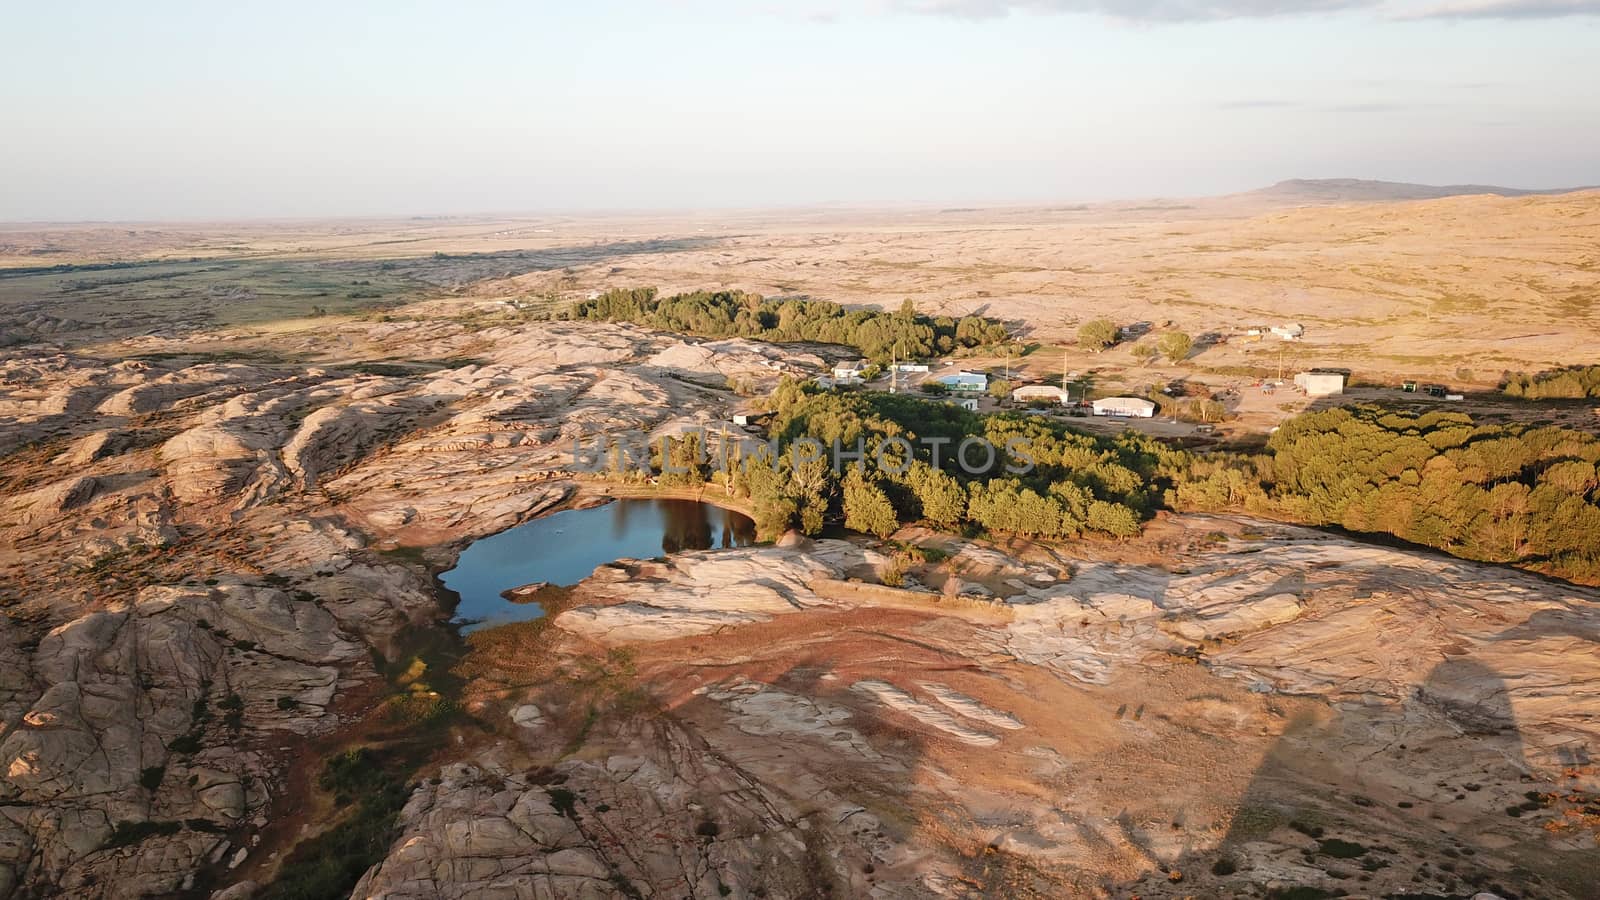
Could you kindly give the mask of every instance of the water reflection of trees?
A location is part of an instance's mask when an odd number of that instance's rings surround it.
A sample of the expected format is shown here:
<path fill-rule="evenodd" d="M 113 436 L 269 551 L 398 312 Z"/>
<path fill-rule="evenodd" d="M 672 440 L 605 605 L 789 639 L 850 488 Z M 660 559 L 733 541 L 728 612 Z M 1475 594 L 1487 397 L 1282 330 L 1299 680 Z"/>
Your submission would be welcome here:
<path fill-rule="evenodd" d="M 754 521 L 745 515 L 725 509 L 716 509 L 723 522 L 723 548 L 751 546 L 756 540 L 756 529 Z"/>
<path fill-rule="evenodd" d="M 658 502 L 662 531 L 662 551 L 668 554 L 689 550 L 704 550 L 716 547 L 724 549 L 750 545 L 755 539 L 754 523 L 746 516 L 696 501 L 663 500 Z"/>
<path fill-rule="evenodd" d="M 686 550 L 702 550 L 711 548 L 711 525 L 706 506 L 698 502 L 688 501 L 665 500 L 659 502 L 662 527 L 662 549 L 664 553 L 670 554 Z"/>
<path fill-rule="evenodd" d="M 609 504 L 612 510 L 611 523 L 611 537 L 614 542 L 619 542 L 625 539 L 632 531 L 631 525 L 636 509 L 640 504 L 625 502 L 617 502 Z"/>

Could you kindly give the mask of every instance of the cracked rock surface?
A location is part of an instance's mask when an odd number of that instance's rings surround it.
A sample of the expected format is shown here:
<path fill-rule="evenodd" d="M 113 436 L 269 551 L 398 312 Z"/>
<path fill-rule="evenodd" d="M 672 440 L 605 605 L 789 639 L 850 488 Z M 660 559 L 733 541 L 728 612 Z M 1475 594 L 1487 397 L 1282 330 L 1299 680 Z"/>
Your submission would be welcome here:
<path fill-rule="evenodd" d="M 268 358 L 284 349 L 275 337 L 258 363 L 215 362 L 192 341 L 133 339 L 92 353 L 28 343 L 0 352 L 0 607 L 0 896 L 138 897 L 183 891 L 244 861 L 286 804 L 301 746 L 359 722 L 381 692 L 373 659 L 396 652 L 408 633 L 447 617 L 416 548 L 433 548 L 428 562 L 444 564 L 463 541 L 513 525 L 570 499 L 574 487 L 564 468 L 574 437 L 609 429 L 653 430 L 666 424 L 725 421 L 731 393 L 696 381 L 738 375 L 762 384 L 795 367 L 790 354 L 742 341 L 696 350 L 676 339 L 619 327 L 530 326 L 474 332 L 446 322 L 344 322 L 337 339 L 363 347 L 366 357 L 462 360 L 373 373 L 358 354 L 328 366 Z"/>

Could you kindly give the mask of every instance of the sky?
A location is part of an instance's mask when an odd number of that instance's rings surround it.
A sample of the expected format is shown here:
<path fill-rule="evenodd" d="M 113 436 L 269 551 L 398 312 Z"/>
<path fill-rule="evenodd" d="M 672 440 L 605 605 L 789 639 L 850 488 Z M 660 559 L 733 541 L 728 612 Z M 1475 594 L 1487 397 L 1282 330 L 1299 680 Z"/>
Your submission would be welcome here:
<path fill-rule="evenodd" d="M 1600 0 L 554 0 L 137 2 L 53 2 L 10 5 L 0 42 L 0 221 L 135 220 L 798 206 L 1017 205 L 1218 194 L 1261 187 L 1286 178 L 1346 177 L 1541 188 L 1600 182 Z"/>

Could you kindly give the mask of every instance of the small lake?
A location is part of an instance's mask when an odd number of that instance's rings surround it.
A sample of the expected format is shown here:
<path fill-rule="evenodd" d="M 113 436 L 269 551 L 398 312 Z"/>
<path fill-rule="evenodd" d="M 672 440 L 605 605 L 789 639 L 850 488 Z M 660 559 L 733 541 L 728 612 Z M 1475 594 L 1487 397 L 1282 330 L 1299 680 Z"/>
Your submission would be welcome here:
<path fill-rule="evenodd" d="M 598 507 L 558 512 L 473 542 L 461 553 L 455 567 L 439 575 L 442 583 L 460 597 L 454 621 L 470 624 L 462 630 L 540 617 L 544 610 L 536 603 L 514 603 L 502 597 L 502 591 L 537 582 L 568 587 L 588 577 L 597 567 L 622 558 L 651 558 L 683 551 L 750 546 L 755 540 L 755 523 L 745 515 L 697 501 L 648 499 L 614 501 Z"/>

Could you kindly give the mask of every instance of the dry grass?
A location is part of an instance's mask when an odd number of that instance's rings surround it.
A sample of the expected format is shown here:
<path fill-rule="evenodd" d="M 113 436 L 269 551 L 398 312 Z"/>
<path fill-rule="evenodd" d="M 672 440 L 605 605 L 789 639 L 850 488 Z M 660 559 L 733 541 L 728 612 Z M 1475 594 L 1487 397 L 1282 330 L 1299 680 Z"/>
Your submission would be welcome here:
<path fill-rule="evenodd" d="M 315 304 L 337 314 L 417 298 L 448 298 L 460 310 L 486 298 L 526 298 L 545 309 L 553 299 L 618 286 L 658 285 L 665 290 L 729 287 L 776 295 L 808 295 L 849 303 L 895 305 L 908 296 L 928 312 L 982 312 L 1009 320 L 1028 341 L 1069 342 L 1079 322 L 1098 316 L 1166 323 L 1197 333 L 1291 320 L 1307 325 L 1307 341 L 1293 347 L 1297 365 L 1342 364 L 1378 372 L 1446 376 L 1465 364 L 1491 379 L 1503 368 L 1536 368 L 1583 359 L 1600 329 L 1593 307 L 1600 296 L 1600 192 L 1523 198 L 1467 197 L 1408 203 L 1269 209 L 1218 202 L 1184 206 L 886 212 L 814 211 L 541 219 L 473 219 L 201 225 L 181 227 L 0 226 L 0 268 L 126 261 L 135 268 L 0 277 L 0 319 L 24 308 L 70 319 L 255 323 L 303 315 Z M 1192 365 L 1211 369 L 1260 364 L 1243 345 L 1204 349 Z M 1125 348 L 1068 364 L 1131 364 Z"/>

